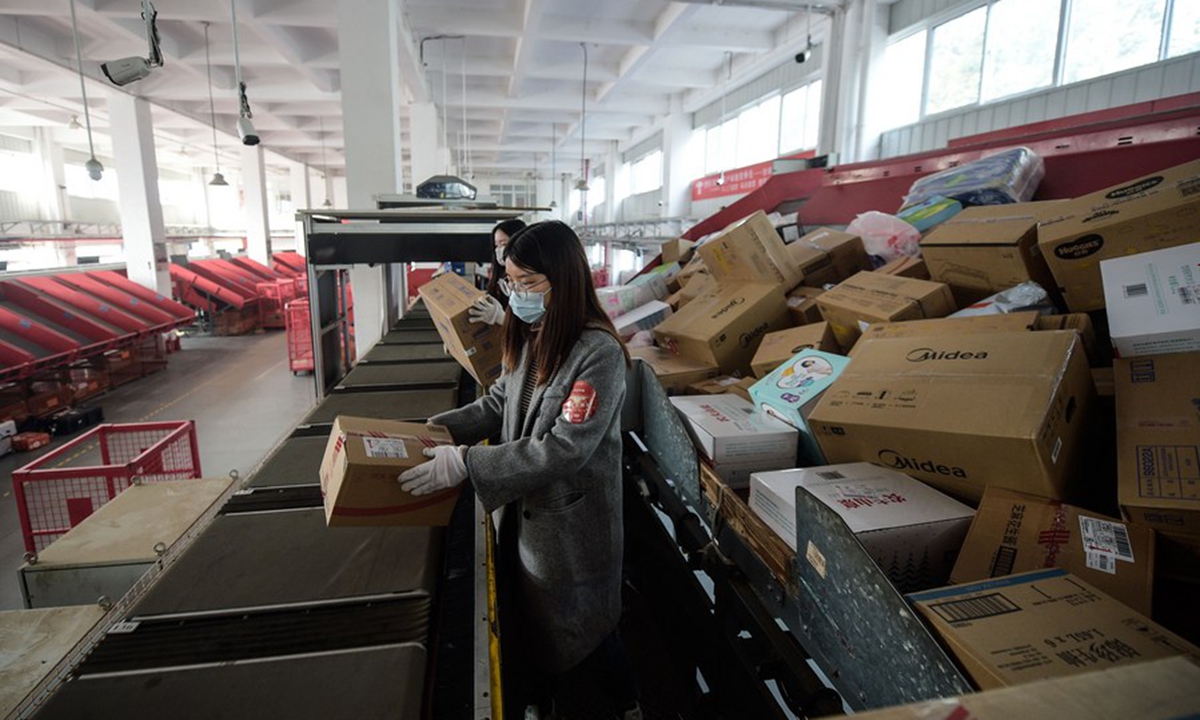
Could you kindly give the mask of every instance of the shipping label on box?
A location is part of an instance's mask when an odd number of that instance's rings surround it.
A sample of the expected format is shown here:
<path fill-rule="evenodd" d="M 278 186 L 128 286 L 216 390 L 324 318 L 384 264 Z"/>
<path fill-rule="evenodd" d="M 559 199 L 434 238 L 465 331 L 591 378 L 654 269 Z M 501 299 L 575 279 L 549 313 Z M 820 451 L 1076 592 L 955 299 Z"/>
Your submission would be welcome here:
<path fill-rule="evenodd" d="M 750 388 L 751 399 L 763 412 L 779 419 L 796 428 L 800 433 L 801 448 L 806 458 L 812 462 L 823 463 L 824 457 L 809 427 L 808 417 L 822 395 L 833 383 L 849 363 L 848 359 L 841 356 L 810 349 L 801 351 L 767 374 Z"/>
<path fill-rule="evenodd" d="M 1050 569 L 909 595 L 909 599 L 981 689 L 1016 685 L 1042 679 L 1085 673 L 1133 663 L 1181 655 L 1200 662 L 1200 649 L 1061 569 Z"/>
<path fill-rule="evenodd" d="M 1121 357 L 1200 351 L 1200 242 L 1136 255 L 1105 260 L 1100 263 L 1111 339 L 1115 354 Z"/>
<path fill-rule="evenodd" d="M 650 366 L 664 389 L 670 394 L 683 393 L 689 385 L 715 377 L 718 373 L 718 367 L 713 363 L 707 363 L 674 354 L 660 348 L 650 347 L 648 348 L 630 348 L 630 353 L 633 358 L 642 360 Z"/>
<path fill-rule="evenodd" d="M 874 462 L 909 474 L 961 499 L 977 502 L 986 486 L 994 485 L 1064 500 L 1070 479 L 1074 478 L 1094 401 L 1094 388 L 1077 333 L 1069 330 L 905 339 L 877 339 L 864 342 L 854 358 L 813 409 L 807 421 L 829 463 Z"/>
<path fill-rule="evenodd" d="M 328 526 L 447 526 L 461 487 L 415 497 L 402 490 L 397 479 L 400 474 L 429 460 L 423 454 L 423 449 L 454 443 L 447 429 L 421 424 L 342 416 L 338 416 L 334 422 L 319 473 Z"/>
<path fill-rule="evenodd" d="M 722 234 L 707 241 L 698 247 L 696 251 L 714 278 L 724 287 L 734 287 L 741 283 L 777 284 L 785 293 L 799 283 L 801 276 L 788 254 L 785 245 L 768 218 L 761 210 L 726 229 Z"/>
<path fill-rule="evenodd" d="M 819 323 L 773 332 L 765 335 L 752 361 L 751 368 L 756 377 L 760 379 L 803 350 L 812 349 L 830 353 L 837 353 L 839 349 L 828 322 Z"/>
<path fill-rule="evenodd" d="M 486 294 L 455 273 L 446 273 L 422 284 L 419 293 L 450 355 L 482 385 L 489 385 L 498 379 L 502 370 L 503 340 L 502 326 L 470 322 L 468 311 L 474 302 Z"/>
<path fill-rule="evenodd" d="M 1039 225 L 1039 244 L 1068 306 L 1074 313 L 1103 309 L 1105 300 L 1099 263 L 1103 260 L 1195 242 L 1200 235 L 1200 159 L 1068 201 L 1058 211 L 1056 218 L 1041 221 Z"/>
<path fill-rule="evenodd" d="M 870 272 L 861 272 L 820 296 L 817 300 L 822 316 L 829 322 L 842 349 L 847 352 L 852 348 L 864 329 L 871 323 L 945 317 L 956 310 L 949 286 L 940 283 Z"/>
<path fill-rule="evenodd" d="M 733 487 L 748 487 L 751 472 L 793 467 L 796 461 L 797 443 L 797 431 L 789 425 L 757 413 L 751 403 L 735 395 L 726 394 L 714 396 L 681 396 L 669 398 L 683 418 L 693 441 L 723 481 Z"/>
<path fill-rule="evenodd" d="M 1065 569 L 1139 612 L 1150 615 L 1155 565 L 1155 538 L 1152 530 L 1033 495 L 989 487 L 984 494 L 974 521 L 950 577 L 951 582 L 958 584 L 1051 567 Z"/>
<path fill-rule="evenodd" d="M 1118 493 L 1123 512 L 1133 521 L 1172 534 L 1200 536 L 1200 353 L 1177 353 L 1165 355 L 1117 360 L 1114 365 L 1117 425 Z"/>
<path fill-rule="evenodd" d="M 974 513 L 969 507 L 904 474 L 868 463 L 853 463 L 838 465 L 755 473 L 751 477 L 749 507 L 793 549 L 797 549 L 795 490 L 801 487 L 836 512 L 845 522 L 877 564 L 902 593 L 945 585 Z"/>
<path fill-rule="evenodd" d="M 726 374 L 748 374 L 750 363 L 764 334 L 790 326 L 783 295 L 777 286 L 743 284 L 738 287 L 725 289 L 717 293 L 698 298 L 661 323 L 654 331 L 659 345 L 677 353 L 705 363 L 714 363 Z"/>
<path fill-rule="evenodd" d="M 1038 203 L 1021 203 L 1006 205 L 969 207 L 921 240 L 921 252 L 933 280 L 950 284 L 959 306 L 966 307 L 997 293 L 1031 280 L 1048 289 L 1055 288 L 1053 278 L 1039 248 L 1037 226 L 1038 220 L 1061 211 L 1062 201 L 1049 201 Z"/>

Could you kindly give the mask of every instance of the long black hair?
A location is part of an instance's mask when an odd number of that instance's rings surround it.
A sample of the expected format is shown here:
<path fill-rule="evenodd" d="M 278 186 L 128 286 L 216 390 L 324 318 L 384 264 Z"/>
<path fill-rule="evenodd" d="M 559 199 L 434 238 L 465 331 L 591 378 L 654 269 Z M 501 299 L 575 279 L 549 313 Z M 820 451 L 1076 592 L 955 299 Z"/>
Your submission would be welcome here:
<path fill-rule="evenodd" d="M 522 269 L 546 276 L 550 286 L 545 315 L 530 351 L 535 354 L 538 371 L 537 384 L 542 385 L 550 379 L 578 341 L 585 327 L 598 328 L 612 335 L 621 345 L 627 365 L 630 361 L 628 352 L 597 298 L 590 268 L 582 243 L 570 227 L 559 221 L 546 221 L 532 225 L 512 236 L 506 247 L 504 257 Z M 532 334 L 529 325 L 515 318 L 509 310 L 505 321 L 504 364 L 510 371 L 519 360 L 522 349 Z"/>
<path fill-rule="evenodd" d="M 506 272 L 504 264 L 493 259 L 492 267 L 487 286 L 487 293 L 498 300 L 506 308 L 508 304 L 507 296 L 501 290 L 499 284 L 502 279 L 506 277 Z M 527 227 L 525 222 L 519 219 L 510 219 L 499 223 L 492 229 L 492 242 L 494 254 L 495 238 L 497 232 L 504 232 L 511 239 L 519 232 Z"/>

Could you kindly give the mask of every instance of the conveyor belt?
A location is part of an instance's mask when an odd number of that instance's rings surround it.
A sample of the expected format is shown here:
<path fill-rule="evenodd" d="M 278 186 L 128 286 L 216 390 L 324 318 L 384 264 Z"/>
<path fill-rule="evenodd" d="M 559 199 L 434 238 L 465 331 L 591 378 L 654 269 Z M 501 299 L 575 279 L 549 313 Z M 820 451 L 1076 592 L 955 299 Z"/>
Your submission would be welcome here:
<path fill-rule="evenodd" d="M 50 720 L 104 716 L 124 720 L 159 720 L 163 718 L 221 718 L 225 720 L 263 720 L 271 717 L 292 720 L 326 720 L 330 718 L 353 718 L 361 720 L 420 717 L 426 660 L 425 649 L 412 644 L 273 659 L 145 671 L 115 675 L 81 677 L 65 684 L 35 717 Z"/>
<path fill-rule="evenodd" d="M 77 332 L 20 305 L 14 302 L 5 300 L 0 302 L 0 306 L 14 313 L 18 314 L 59 333 L 73 340 L 83 346 L 88 346 L 97 342 Z M 124 331 L 114 330 L 117 335 L 124 334 Z"/>
<path fill-rule="evenodd" d="M 457 407 L 457 390 L 453 388 L 438 389 L 430 389 L 365 393 L 340 393 L 329 395 L 302 421 L 301 425 L 331 424 L 338 415 L 399 420 L 423 421 L 431 416 Z"/>
<path fill-rule="evenodd" d="M 396 329 L 385 334 L 378 343 L 382 345 L 436 344 L 440 346 L 443 342 L 441 337 L 435 329 Z"/>
<path fill-rule="evenodd" d="M 431 317 L 426 313 L 421 315 L 408 315 L 400 319 L 393 325 L 392 330 L 431 330 L 436 328 Z"/>
<path fill-rule="evenodd" d="M 385 386 L 394 389 L 437 388 L 457 387 L 463 370 L 455 361 L 402 365 L 381 365 L 369 364 L 357 366 L 347 374 L 337 386 L 337 390 L 354 390 Z"/>
<path fill-rule="evenodd" d="M 244 485 L 243 489 L 304 485 L 319 485 L 318 470 L 323 457 L 327 442 L 326 437 L 303 437 L 286 439 L 265 463 L 258 468 Z"/>
<path fill-rule="evenodd" d="M 361 363 L 419 363 L 445 360 L 447 355 L 441 344 L 419 344 L 415 345 L 376 345 L 363 357 Z"/>
<path fill-rule="evenodd" d="M 58 353 L 35 343 L 23 336 L 4 329 L 0 328 L 0 340 L 25 351 L 33 355 L 39 359 L 54 355 Z"/>
<path fill-rule="evenodd" d="M 148 616 L 320 602 L 345 598 L 408 593 L 427 602 L 434 586 L 442 535 L 441 528 L 326 528 L 323 509 L 314 509 L 218 516 L 130 611 L 131 616 Z"/>

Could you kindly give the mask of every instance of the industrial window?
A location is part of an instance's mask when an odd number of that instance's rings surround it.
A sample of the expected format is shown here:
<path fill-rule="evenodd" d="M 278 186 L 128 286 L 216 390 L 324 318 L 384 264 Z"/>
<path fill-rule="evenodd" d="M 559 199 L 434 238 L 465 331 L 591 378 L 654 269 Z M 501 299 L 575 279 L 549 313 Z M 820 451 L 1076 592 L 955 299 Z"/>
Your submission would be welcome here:
<path fill-rule="evenodd" d="M 491 184 L 489 190 L 489 195 L 502 207 L 533 207 L 534 189 L 531 185 L 517 184 Z"/>
<path fill-rule="evenodd" d="M 1166 0 L 1072 0 L 1066 43 L 1064 83 L 1069 83 L 1088 79 L 1156 61 L 1159 57 Z"/>
<path fill-rule="evenodd" d="M 38 157 L 33 152 L 12 151 L 5 149 L 0 149 L 0 190 L 32 195 L 36 195 L 43 173 Z M 86 170 L 82 175 L 87 179 Z"/>
<path fill-rule="evenodd" d="M 821 102 L 822 82 L 818 80 L 793 90 L 783 95 L 781 102 L 778 156 L 782 156 L 802 150 L 815 148 L 817 144 Z"/>
<path fill-rule="evenodd" d="M 737 167 L 737 141 L 739 117 L 735 115 L 722 123 L 706 129 L 704 174 L 711 174 Z"/>
<path fill-rule="evenodd" d="M 984 7 L 968 13 L 935 28 L 932 35 L 930 54 L 930 64 L 925 109 L 925 114 L 933 114 L 978 102 L 984 40 L 988 9 Z"/>
<path fill-rule="evenodd" d="M 988 40 L 984 57 L 981 100 L 986 102 L 1053 84 L 1060 9 L 1058 3 L 1041 0 L 1004 0 L 992 6 L 988 22 Z"/>
<path fill-rule="evenodd" d="M 663 155 L 661 150 L 656 150 L 633 162 L 631 169 L 631 194 L 635 195 L 660 189 L 662 185 L 662 165 Z"/>
<path fill-rule="evenodd" d="M 778 151 L 780 124 L 780 96 L 776 93 L 739 114 L 736 166 L 742 167 L 771 160 L 778 156 Z"/>
<path fill-rule="evenodd" d="M 606 178 L 601 176 L 591 178 L 589 185 L 589 190 L 587 194 L 587 207 L 589 214 L 598 206 L 604 203 L 606 198 Z"/>
<path fill-rule="evenodd" d="M 64 167 L 64 176 L 68 196 L 89 199 L 118 200 L 118 187 L 116 173 L 110 164 L 104 168 L 101 179 L 97 181 L 91 180 L 83 164 L 67 163 Z"/>
<path fill-rule="evenodd" d="M 1200 2 L 1189 0 L 991 0 L 971 4 L 957 16 L 934 22 L 890 43 L 876 83 L 880 114 L 887 129 L 914 123 L 924 117 L 1052 86 L 1073 83 L 1200 50 Z"/>
<path fill-rule="evenodd" d="M 618 169 L 614 189 L 614 200 L 618 205 L 631 194 L 631 163 L 622 163 Z"/>

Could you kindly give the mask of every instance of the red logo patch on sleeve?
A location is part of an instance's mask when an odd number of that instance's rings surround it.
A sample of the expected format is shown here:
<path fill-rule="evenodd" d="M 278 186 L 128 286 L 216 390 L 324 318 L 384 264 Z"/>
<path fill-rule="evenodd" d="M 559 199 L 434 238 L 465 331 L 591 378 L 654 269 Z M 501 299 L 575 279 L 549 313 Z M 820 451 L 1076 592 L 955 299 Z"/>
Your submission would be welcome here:
<path fill-rule="evenodd" d="M 562 406 L 562 416 L 564 420 L 573 424 L 577 424 L 585 422 L 594 416 L 598 405 L 597 394 L 595 390 L 589 383 L 582 381 L 576 381 L 573 385 L 569 396 Z"/>

